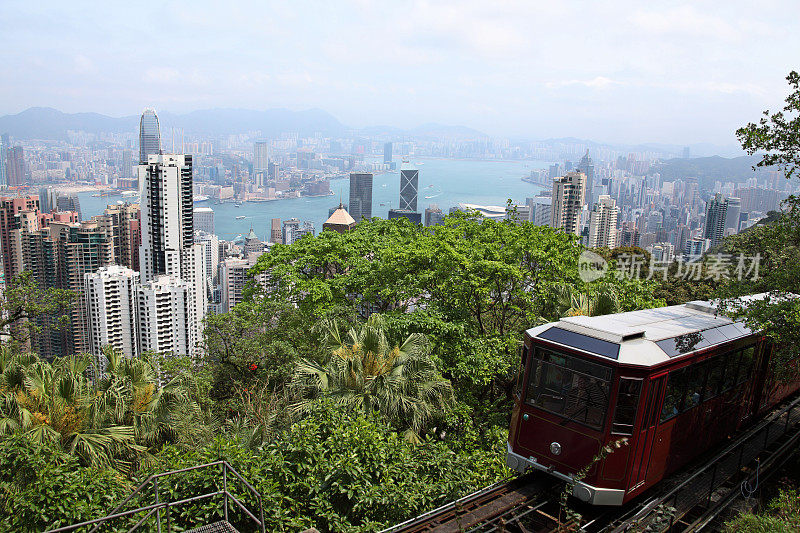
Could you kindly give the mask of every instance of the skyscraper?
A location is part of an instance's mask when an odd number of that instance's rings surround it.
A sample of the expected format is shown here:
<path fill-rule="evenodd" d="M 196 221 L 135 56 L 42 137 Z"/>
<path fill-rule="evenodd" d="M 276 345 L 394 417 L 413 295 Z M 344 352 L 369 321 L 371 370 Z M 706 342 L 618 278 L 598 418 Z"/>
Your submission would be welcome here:
<path fill-rule="evenodd" d="M 281 228 L 281 218 L 271 218 L 270 241 L 272 243 L 283 243 Z"/>
<path fill-rule="evenodd" d="M 427 208 L 425 209 L 424 216 L 424 224 L 426 227 L 443 224 L 444 219 L 444 215 L 441 209 L 436 204 L 432 204 Z"/>
<path fill-rule="evenodd" d="M 593 162 L 589 154 L 589 150 L 587 149 L 585 154 L 580 161 L 579 167 L 579 171 L 584 173 L 586 177 L 585 190 L 585 202 L 591 206 L 594 204 L 595 200 L 593 196 L 594 192 L 594 167 Z"/>
<path fill-rule="evenodd" d="M 58 195 L 56 199 L 56 210 L 60 212 L 69 211 L 77 213 L 79 221 L 81 218 L 81 211 L 79 199 L 76 195 Z"/>
<path fill-rule="evenodd" d="M 617 227 L 619 212 L 615 200 L 608 195 L 602 195 L 598 198 L 598 202 L 594 204 L 590 217 L 589 236 L 589 248 L 596 248 L 601 247 L 610 248 L 616 248 Z"/>
<path fill-rule="evenodd" d="M 0 188 L 4 188 L 8 186 L 7 171 L 6 169 L 7 165 L 7 158 L 8 138 L 8 134 L 3 134 L 0 138 Z"/>
<path fill-rule="evenodd" d="M 565 232 L 580 235 L 581 231 L 581 226 L 580 222 L 582 206 L 584 206 L 586 177 L 582 172 L 567 172 L 563 177 L 555 178 L 553 182 L 552 196 L 551 227 L 564 230 Z"/>
<path fill-rule="evenodd" d="M 372 217 L 372 197 L 373 173 L 350 173 L 350 180 L 349 203 L 349 212 L 356 222 L 360 222 L 363 219 L 368 219 Z"/>
<path fill-rule="evenodd" d="M 7 163 L 6 169 L 7 181 L 7 186 L 18 186 L 26 184 L 25 173 L 24 150 L 22 146 L 17 146 L 15 147 L 9 147 L 6 149 L 7 159 L 6 157 Z"/>
<path fill-rule="evenodd" d="M 161 146 L 159 122 L 155 110 L 151 108 L 146 108 L 143 112 L 140 121 L 139 144 L 139 164 L 143 165 L 147 164 L 149 155 L 157 155 L 161 153 Z"/>
<path fill-rule="evenodd" d="M 388 142 L 384 144 L 384 163 L 391 163 L 392 161 L 392 152 L 393 144 L 392 142 Z"/>
<path fill-rule="evenodd" d="M 139 356 L 139 346 L 136 313 L 135 287 L 139 281 L 139 273 L 120 265 L 111 265 L 86 274 L 84 280 L 84 294 L 87 319 L 88 349 L 99 360 L 102 356 L 102 349 L 108 345 L 122 352 L 127 358 Z"/>
<path fill-rule="evenodd" d="M 208 207 L 193 207 L 194 230 L 200 230 L 211 234 L 215 234 L 215 229 L 214 212 L 212 208 Z"/>
<path fill-rule="evenodd" d="M 417 212 L 418 186 L 419 170 L 403 169 L 400 174 L 400 196 L 399 209 L 406 210 L 413 212 Z"/>
<path fill-rule="evenodd" d="M 105 228 L 113 243 L 115 263 L 129 268 L 138 272 L 140 261 L 139 249 L 141 245 L 141 212 L 139 204 L 121 203 L 108 205 L 103 214 L 91 218 Z"/>
<path fill-rule="evenodd" d="M 194 230 L 192 172 L 192 156 L 179 154 L 148 155 L 148 164 L 138 166 L 142 228 L 142 244 L 140 250 L 140 269 L 143 282 L 150 281 L 164 275 L 177 277 L 186 282 L 190 301 L 189 331 L 190 342 L 195 354 L 201 344 L 201 325 L 207 309 L 203 259 L 201 246 L 194 243 Z"/>
<path fill-rule="evenodd" d="M 741 199 L 736 197 L 726 198 L 726 212 L 725 231 L 725 235 L 735 234 L 739 232 L 741 209 Z"/>
<path fill-rule="evenodd" d="M 721 194 L 717 193 L 714 197 L 707 202 L 705 222 L 703 233 L 703 238 L 710 240 L 711 247 L 719 244 L 724 236 L 727 216 L 727 203 Z"/>
<path fill-rule="evenodd" d="M 254 146 L 254 154 L 253 167 L 254 173 L 263 172 L 268 172 L 269 168 L 269 143 L 265 141 L 257 141 Z"/>

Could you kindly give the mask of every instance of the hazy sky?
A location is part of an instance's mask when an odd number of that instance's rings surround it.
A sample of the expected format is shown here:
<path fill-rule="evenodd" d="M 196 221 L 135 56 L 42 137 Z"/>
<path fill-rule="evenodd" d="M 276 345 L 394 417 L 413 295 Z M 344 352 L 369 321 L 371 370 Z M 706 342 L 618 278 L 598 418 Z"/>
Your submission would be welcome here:
<path fill-rule="evenodd" d="M 116 116 L 138 114 L 144 106 L 175 112 L 216 107 L 326 109 L 344 123 L 356 127 L 385 124 L 408 128 L 427 122 L 469 125 L 491 134 L 535 138 L 570 136 L 620 142 L 733 143 L 735 128 L 758 117 L 760 110 L 779 108 L 788 90 L 785 74 L 800 67 L 799 0 L 715 1 L 472 1 L 255 1 L 105 2 L 2 0 L 0 7 L 0 114 L 15 113 L 31 106 L 51 106 L 67 112 L 95 111 Z"/>

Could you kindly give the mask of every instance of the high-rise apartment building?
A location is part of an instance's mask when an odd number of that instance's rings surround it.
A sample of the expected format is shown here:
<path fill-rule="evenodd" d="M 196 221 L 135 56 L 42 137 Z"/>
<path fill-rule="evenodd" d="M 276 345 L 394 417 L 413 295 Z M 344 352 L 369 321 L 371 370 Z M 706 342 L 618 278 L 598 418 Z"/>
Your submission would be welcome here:
<path fill-rule="evenodd" d="M 214 234 L 215 230 L 214 212 L 212 208 L 208 207 L 194 207 L 193 210 L 194 226 L 194 230 L 205 231 L 203 232 Z"/>
<path fill-rule="evenodd" d="M 9 187 L 20 186 L 26 184 L 25 171 L 24 150 L 22 146 L 16 146 L 6 148 L 6 167 L 7 183 Z"/>
<path fill-rule="evenodd" d="M 607 195 L 601 195 L 598 200 L 594 205 L 590 215 L 589 234 L 589 240 L 588 247 L 593 248 L 603 247 L 614 249 L 616 245 L 619 210 L 614 199 Z"/>
<path fill-rule="evenodd" d="M 111 265 L 86 274 L 84 280 L 84 294 L 87 322 L 88 349 L 97 358 L 101 368 L 103 363 L 102 349 L 106 346 L 111 346 L 129 358 L 139 356 L 138 324 L 137 326 L 135 288 L 139 282 L 139 273 L 127 267 L 116 265 Z"/>
<path fill-rule="evenodd" d="M 195 354 L 195 347 L 191 338 L 192 322 L 192 296 L 189 284 L 175 275 L 161 275 L 135 287 L 136 297 L 137 319 L 141 353 L 150 352 L 178 356 L 191 356 Z"/>
<path fill-rule="evenodd" d="M 220 263 L 220 281 L 222 288 L 222 312 L 229 312 L 234 306 L 242 301 L 242 297 L 243 291 L 248 281 L 248 272 L 256 263 L 258 257 L 251 257 L 246 259 L 230 258 L 225 260 Z"/>
<path fill-rule="evenodd" d="M 399 205 L 401 210 L 405 210 L 413 212 L 417 211 L 418 188 L 419 182 L 419 171 L 415 169 L 402 169 L 400 175 L 400 200 Z"/>
<path fill-rule="evenodd" d="M 555 178 L 553 182 L 552 195 L 551 227 L 556 228 L 580 236 L 581 230 L 580 220 L 582 207 L 585 202 L 586 175 L 581 172 L 568 172 L 563 177 Z"/>
<path fill-rule="evenodd" d="M 268 173 L 269 169 L 269 143 L 265 141 L 257 141 L 254 145 L 254 150 L 253 169 L 255 173 L 261 172 Z"/>
<path fill-rule="evenodd" d="M 357 223 L 364 219 L 370 219 L 372 216 L 372 197 L 373 173 L 350 173 L 350 180 L 349 203 L 349 213 Z"/>
<path fill-rule="evenodd" d="M 714 197 L 707 202 L 703 238 L 709 240 L 712 247 L 718 245 L 724 237 L 727 217 L 727 203 L 721 194 L 717 193 Z"/>
<path fill-rule="evenodd" d="M 392 152 L 393 144 L 392 142 L 388 142 L 384 144 L 384 160 L 383 158 L 384 163 L 391 163 L 392 161 Z"/>
<path fill-rule="evenodd" d="M 148 108 L 143 111 L 140 121 L 139 142 L 139 165 L 146 165 L 148 162 L 148 156 L 161 154 L 161 145 L 159 121 L 154 109 Z"/>
<path fill-rule="evenodd" d="M 142 229 L 142 244 L 140 250 L 140 269 L 143 282 L 154 280 L 160 276 L 175 276 L 186 282 L 190 299 L 189 334 L 194 353 L 198 353 L 202 342 L 201 327 L 207 308 L 203 258 L 200 246 L 194 243 L 194 234 L 192 156 L 180 154 L 148 155 L 148 164 L 138 166 Z"/>
<path fill-rule="evenodd" d="M 13 230 L 21 228 L 19 213 L 26 212 L 39 213 L 39 200 L 37 196 L 29 196 L 16 198 L 0 197 L 0 251 L 2 258 L 5 282 L 7 283 L 23 269 L 22 257 L 15 253 Z"/>
<path fill-rule="evenodd" d="M 585 188 L 585 202 L 592 206 L 596 200 L 594 196 L 594 166 L 592 158 L 589 155 L 589 150 L 587 149 L 585 154 L 580 161 L 578 171 L 582 172 L 586 175 Z"/>
<path fill-rule="evenodd" d="M 114 251 L 114 256 L 116 264 L 124 266 L 138 272 L 140 263 L 139 249 L 141 245 L 141 212 L 139 204 L 123 203 L 107 205 L 103 215 L 94 216 L 92 220 L 104 227 L 112 240 Z"/>
<path fill-rule="evenodd" d="M 8 186 L 7 167 L 7 158 L 8 138 L 8 134 L 3 134 L 0 137 L 0 188 L 4 188 Z"/>

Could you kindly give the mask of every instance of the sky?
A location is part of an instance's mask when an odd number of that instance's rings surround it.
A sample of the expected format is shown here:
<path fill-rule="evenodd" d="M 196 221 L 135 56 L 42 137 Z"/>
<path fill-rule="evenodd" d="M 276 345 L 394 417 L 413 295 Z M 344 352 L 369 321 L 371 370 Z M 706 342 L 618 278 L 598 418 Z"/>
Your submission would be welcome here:
<path fill-rule="evenodd" d="M 531 0 L 385 1 L 350 0 L 105 2 L 3 0 L 0 5 L 0 114 L 17 113 L 31 106 L 53 107 L 65 112 L 93 111 L 114 116 L 136 115 L 146 106 L 177 113 L 209 108 L 294 109 L 322 108 L 352 128 L 386 124 L 406 129 L 428 122 L 474 127 L 491 135 L 540 139 L 570 136 L 622 143 L 735 143 L 734 129 L 757 119 L 763 109 L 779 109 L 789 90 L 784 76 L 800 67 L 799 1 L 795 0 L 595 1 Z"/>

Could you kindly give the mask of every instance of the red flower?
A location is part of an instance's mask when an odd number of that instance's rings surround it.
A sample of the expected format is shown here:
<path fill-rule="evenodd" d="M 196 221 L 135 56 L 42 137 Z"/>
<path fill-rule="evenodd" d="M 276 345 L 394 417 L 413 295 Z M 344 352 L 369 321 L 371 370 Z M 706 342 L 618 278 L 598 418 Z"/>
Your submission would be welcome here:
<path fill-rule="evenodd" d="M 251 372 L 255 372 L 256 371 L 258 367 L 255 363 L 251 363 L 249 367 L 249 368 Z"/>

